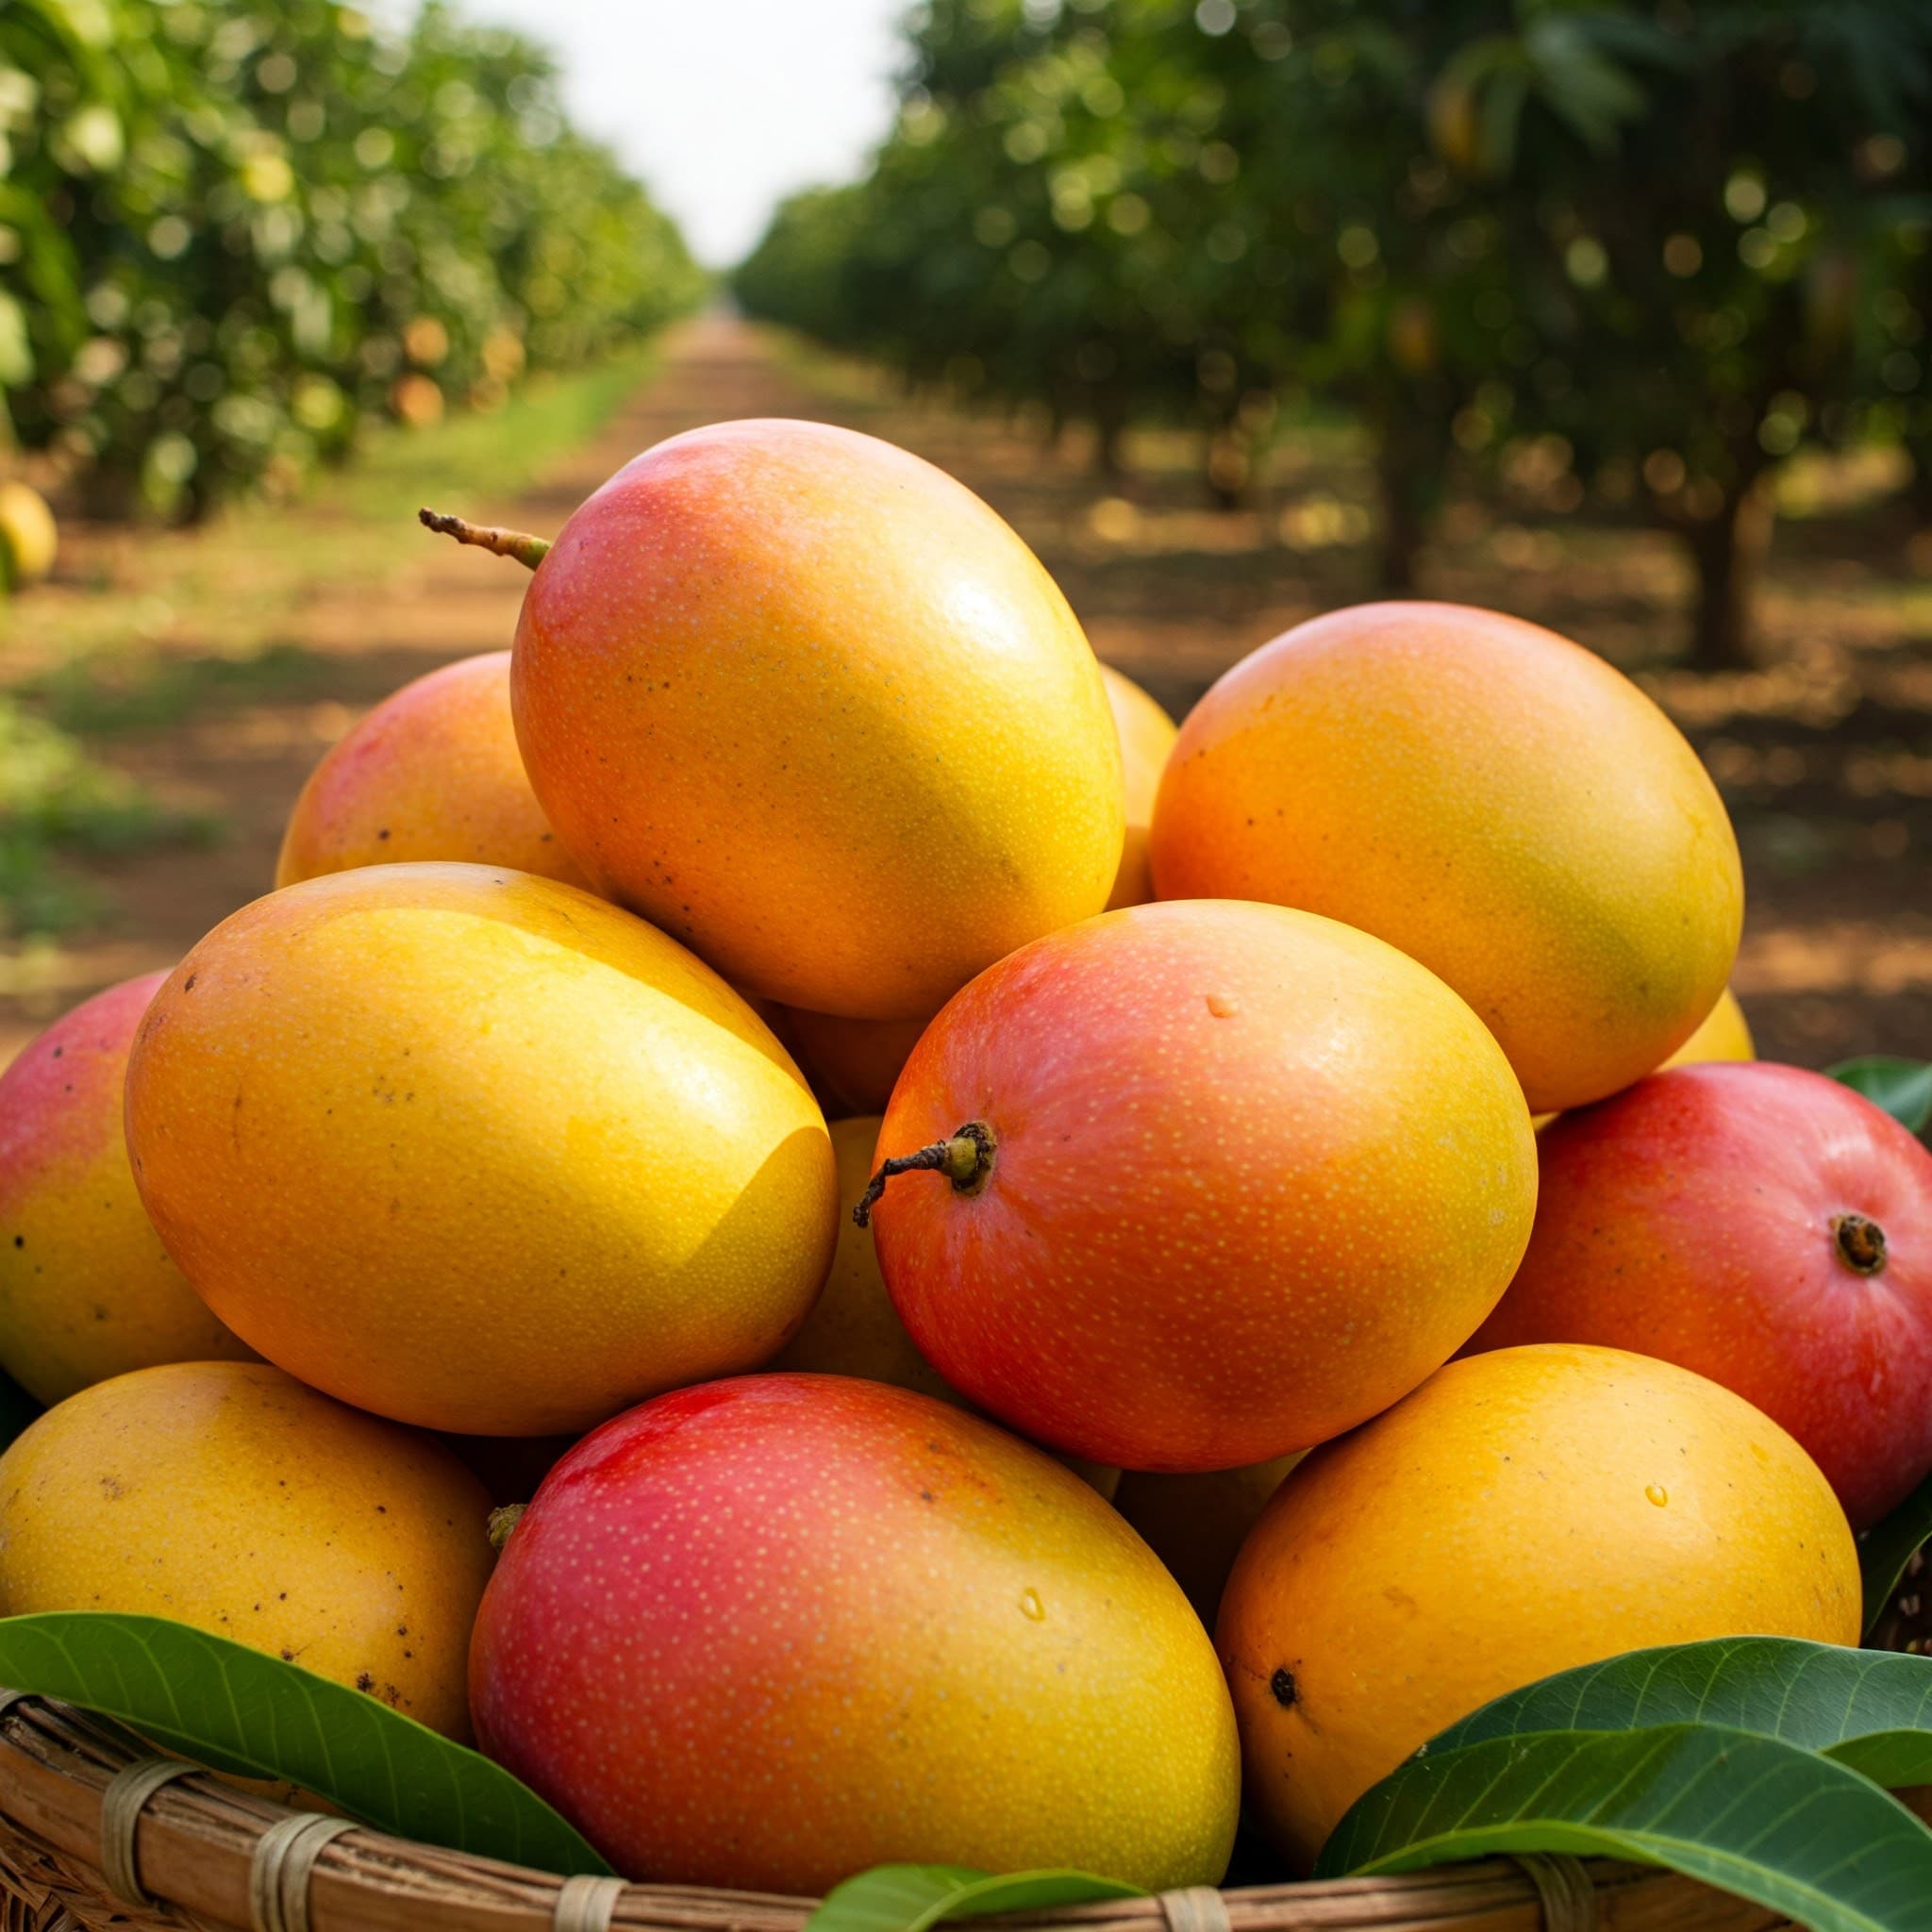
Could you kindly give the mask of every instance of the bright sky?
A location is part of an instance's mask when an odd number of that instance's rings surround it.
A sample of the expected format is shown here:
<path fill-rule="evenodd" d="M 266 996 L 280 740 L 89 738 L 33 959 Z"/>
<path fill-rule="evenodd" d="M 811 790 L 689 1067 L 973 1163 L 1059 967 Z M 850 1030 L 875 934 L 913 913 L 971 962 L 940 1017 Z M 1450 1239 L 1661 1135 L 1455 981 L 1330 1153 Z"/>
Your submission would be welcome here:
<path fill-rule="evenodd" d="M 797 187 L 850 177 L 887 125 L 891 101 L 889 78 L 898 58 L 894 29 L 907 0 L 467 0 L 462 9 L 472 18 L 511 25 L 550 46 L 559 58 L 570 111 L 581 128 L 610 143 L 680 223 L 695 252 L 711 266 L 729 266 L 753 246 L 774 202 Z"/>

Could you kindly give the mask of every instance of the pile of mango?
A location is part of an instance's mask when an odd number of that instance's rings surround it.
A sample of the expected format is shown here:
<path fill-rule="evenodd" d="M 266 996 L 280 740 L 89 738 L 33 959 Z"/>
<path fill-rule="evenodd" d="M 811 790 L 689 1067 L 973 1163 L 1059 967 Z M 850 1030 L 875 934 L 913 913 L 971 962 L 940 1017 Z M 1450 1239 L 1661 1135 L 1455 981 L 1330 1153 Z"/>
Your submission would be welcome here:
<path fill-rule="evenodd" d="M 532 568 L 512 651 L 455 663 L 396 692 L 325 757 L 293 807 L 274 891 L 220 924 L 175 969 L 108 991 L 59 1021 L 0 1078 L 0 1363 L 50 1407 L 0 1459 L 0 1610 L 142 1610 L 208 1628 L 357 1688 L 500 1759 L 633 1877 L 809 1894 L 881 1861 L 1089 1869 L 1156 1889 L 1220 1881 L 1241 1808 L 1300 1871 L 1354 1799 L 1448 1723 L 1512 1686 L 1637 1646 L 1744 1632 L 1858 1641 L 1855 1538 L 1932 1470 L 1932 1154 L 1872 1103 L 1819 1074 L 1758 1063 L 1728 985 L 1743 912 L 1740 855 L 1717 791 L 1662 711 L 1599 657 L 1512 616 L 1435 603 L 1377 603 L 1305 622 L 1237 664 L 1176 730 L 1147 694 L 1101 666 L 1050 575 L 991 509 L 937 469 L 876 440 L 806 422 L 737 422 L 675 438 L 637 458 L 575 512 L 555 541 L 429 519 Z"/>

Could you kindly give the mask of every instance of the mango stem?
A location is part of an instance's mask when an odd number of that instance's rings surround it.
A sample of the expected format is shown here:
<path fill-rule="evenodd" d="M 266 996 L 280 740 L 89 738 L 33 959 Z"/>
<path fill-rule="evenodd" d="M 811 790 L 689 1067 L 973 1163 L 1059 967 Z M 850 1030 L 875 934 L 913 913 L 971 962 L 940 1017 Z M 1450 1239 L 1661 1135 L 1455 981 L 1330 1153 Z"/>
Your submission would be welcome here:
<path fill-rule="evenodd" d="M 1882 1226 L 1866 1217 L 1856 1213 L 1847 1213 L 1834 1219 L 1833 1227 L 1840 1259 L 1856 1273 L 1866 1275 L 1875 1274 L 1883 1269 L 1887 1257 L 1887 1241 Z"/>
<path fill-rule="evenodd" d="M 550 541 L 534 535 L 502 527 L 475 525 L 461 517 L 423 508 L 418 510 L 419 521 L 427 528 L 455 538 L 460 543 L 482 548 L 497 555 L 511 558 L 534 572 L 551 547 Z"/>
<path fill-rule="evenodd" d="M 982 1122 L 971 1122 L 959 1126 L 950 1138 L 928 1144 L 907 1156 L 887 1158 L 873 1176 L 853 1210 L 853 1222 L 861 1228 L 868 1227 L 872 1212 L 890 1179 L 908 1172 L 928 1171 L 945 1174 L 957 1192 L 976 1193 L 992 1167 L 996 1142 L 990 1127 Z"/>
<path fill-rule="evenodd" d="M 488 1520 L 488 1535 L 492 1550 L 500 1554 L 527 1507 L 520 1503 L 503 1506 L 492 1509 Z"/>

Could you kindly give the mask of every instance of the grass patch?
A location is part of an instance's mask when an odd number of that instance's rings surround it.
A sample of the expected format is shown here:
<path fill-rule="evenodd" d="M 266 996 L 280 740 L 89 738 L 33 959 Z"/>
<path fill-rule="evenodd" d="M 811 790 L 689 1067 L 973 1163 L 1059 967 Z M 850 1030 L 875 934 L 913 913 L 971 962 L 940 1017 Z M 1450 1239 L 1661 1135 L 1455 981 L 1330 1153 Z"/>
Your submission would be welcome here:
<path fill-rule="evenodd" d="M 392 427 L 375 434 L 347 467 L 315 475 L 297 502 L 240 504 L 201 528 L 89 536 L 85 581 L 55 581 L 0 610 L 0 630 L 16 668 L 0 677 L 0 945 L 95 926 L 111 915 L 111 903 L 74 861 L 213 840 L 219 821 L 173 808 L 90 754 L 90 741 L 119 734 L 170 731 L 210 707 L 300 701 L 325 694 L 338 667 L 330 658 L 295 642 L 301 608 L 319 587 L 353 580 L 379 599 L 383 581 L 430 542 L 414 519 L 421 503 L 479 508 L 525 490 L 549 463 L 588 440 L 649 375 L 654 353 L 643 345 L 574 376 L 532 378 L 494 413 L 464 413 L 421 431 Z"/>
<path fill-rule="evenodd" d="M 92 699 L 83 686 L 99 685 L 105 713 L 159 704 L 158 724 L 175 723 L 196 701 L 197 690 L 219 695 L 225 674 L 156 685 L 158 695 L 122 705 L 113 692 L 117 683 L 155 683 L 152 672 L 118 673 L 108 666 L 162 656 L 236 662 L 263 657 L 299 628 L 292 616 L 318 586 L 353 580 L 379 597 L 382 580 L 430 542 L 413 517 L 422 503 L 477 508 L 525 491 L 549 463 L 590 438 L 650 373 L 655 352 L 641 346 L 574 376 L 533 378 L 496 412 L 467 412 L 420 431 L 392 427 L 373 435 L 346 467 L 319 473 L 295 502 L 239 504 L 200 528 L 142 533 L 137 541 L 106 544 L 86 583 L 52 583 L 0 612 L 0 636 L 25 647 L 15 654 L 30 667 L 6 686 L 33 697 L 57 680 L 68 713 L 83 728 Z"/>
<path fill-rule="evenodd" d="M 99 655 L 63 663 L 25 681 L 16 691 L 62 731 L 96 736 L 170 728 L 208 704 L 288 701 L 323 694 L 333 669 L 326 657 L 284 640 L 269 645 L 258 655 L 239 658 Z"/>
<path fill-rule="evenodd" d="M 10 941 L 66 930 L 99 920 L 104 908 L 99 892 L 60 862 L 64 855 L 125 855 L 171 842 L 208 843 L 220 829 L 212 818 L 168 808 L 125 775 L 92 760 L 76 739 L 11 700 L 0 697 L 0 937 Z"/>

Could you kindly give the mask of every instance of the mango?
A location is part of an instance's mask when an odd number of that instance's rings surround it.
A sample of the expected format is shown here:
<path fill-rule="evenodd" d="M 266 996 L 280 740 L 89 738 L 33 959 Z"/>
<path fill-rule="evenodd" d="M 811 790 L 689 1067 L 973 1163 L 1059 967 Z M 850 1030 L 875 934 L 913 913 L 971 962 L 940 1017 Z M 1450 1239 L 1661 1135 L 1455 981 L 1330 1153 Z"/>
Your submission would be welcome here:
<path fill-rule="evenodd" d="M 360 866 L 418 860 L 458 860 L 509 867 L 582 887 L 588 883 L 555 837 L 530 787 L 517 748 L 509 699 L 510 653 L 502 651 L 457 660 L 406 685 L 361 718 L 322 759 L 304 785 L 287 826 L 276 867 L 275 886 Z"/>
<path fill-rule="evenodd" d="M 1124 1473 L 1112 1496 L 1116 1508 L 1158 1556 L 1207 1625 L 1212 1628 L 1224 1585 L 1244 1541 L 1280 1484 L 1302 1458 L 1297 1455 L 1227 1470 L 1181 1474 Z"/>
<path fill-rule="evenodd" d="M 825 1285 L 805 1326 L 768 1365 L 774 1370 L 838 1374 L 893 1384 L 960 1407 L 971 1407 L 921 1355 L 891 1305 L 871 1237 L 854 1224 L 853 1210 L 865 1191 L 875 1164 L 875 1144 L 882 1122 L 874 1115 L 832 1122 L 829 1130 L 837 1162 L 840 1209 L 837 1249 Z M 1120 1469 L 1074 1457 L 1056 1457 L 1105 1498 L 1112 1499 L 1123 1480 Z"/>
<path fill-rule="evenodd" d="M 1114 1467 L 1180 1473 L 1234 1468 L 1284 1456 L 1357 1426 L 1419 1385 L 1468 1339 L 1501 1296 L 1529 1240 L 1536 1195 L 1536 1143 L 1522 1093 L 1495 1039 L 1447 985 L 1396 949 L 1334 920 L 1261 904 L 1207 900 L 1123 908 L 1036 941 L 980 975 L 942 1009 L 912 1053 L 884 1118 L 877 1153 L 900 1163 L 872 1210 L 880 1269 L 895 1307 L 919 1351 L 968 1399 L 1035 1442 Z"/>
<path fill-rule="evenodd" d="M 26 1045 L 0 1075 L 0 1367 L 42 1404 L 54 1404 L 92 1383 L 165 1361 L 246 1357 L 250 1351 L 212 1315 L 172 1261 L 142 1208 L 129 1164 L 123 1118 L 124 1075 L 138 1024 L 167 974 L 158 972 L 121 983 L 82 1003 Z"/>
<path fill-rule="evenodd" d="M 797 1060 L 828 1114 L 877 1114 L 883 1111 L 898 1074 L 931 1017 L 877 1020 L 851 1019 L 796 1008 L 774 1008 L 772 1024 Z"/>
<path fill-rule="evenodd" d="M 1660 1066 L 1664 1068 L 1717 1061 L 1750 1061 L 1756 1058 L 1755 1044 L 1746 1018 L 1733 991 L 1727 986 L 1715 1005 L 1693 1032 Z"/>
<path fill-rule="evenodd" d="M 16 479 L 0 482 L 0 590 L 14 591 L 35 584 L 49 575 L 58 553 L 58 530 L 48 503 L 33 488 Z"/>
<path fill-rule="evenodd" d="M 1404 602 L 1362 606 L 1304 623 L 1241 660 L 1210 690 L 1185 723 L 1163 778 L 1151 838 L 1153 875 L 1161 898 L 1246 897 L 1323 913 L 1375 934 L 1431 969 L 1464 997 L 1501 1041 L 1534 1112 L 1550 1112 L 1599 1099 L 1652 1071 L 1689 1038 L 1722 994 L 1739 944 L 1744 895 L 1737 844 L 1721 798 L 1689 743 L 1647 695 L 1602 658 L 1553 632 L 1502 614 L 1452 605 Z"/>
<path fill-rule="evenodd" d="M 992 1870 L 1081 1866 L 1155 1890 L 1218 1882 L 1233 1839 L 1239 1786 L 1232 1713 L 1209 1641 L 1179 1591 L 1138 1537 L 1074 1475 L 989 1424 L 910 1391 L 839 1377 L 771 1374 L 661 1395 L 606 1426 L 562 1459 L 511 1533 L 479 1614 L 472 1654 L 472 1702 L 482 1746 L 566 1813 L 621 1872 L 637 1878 L 810 1895 L 881 1861 L 947 1862 Z"/>
<path fill-rule="evenodd" d="M 58 1610 L 107 1610 L 168 1617 L 279 1657 L 361 1690 L 458 1740 L 470 1736 L 464 1676 L 469 1633 L 491 1564 L 486 1492 L 448 1450 L 425 1437 L 333 1402 L 266 1363 L 191 1362 L 153 1367 L 94 1385 L 40 1417 L 0 1457 L 0 1616 Z"/>
<path fill-rule="evenodd" d="M 511 681 L 517 731 L 537 798 L 592 884 L 685 941 L 744 991 L 817 1012 L 876 1020 L 928 1015 L 971 976 L 1025 941 L 1102 909 L 1113 884 L 1124 842 L 1120 747 L 1098 666 L 1064 597 L 1024 542 L 988 506 L 941 471 L 881 441 L 823 424 L 770 420 L 724 423 L 670 439 L 634 459 L 575 511 L 536 568 L 518 623 Z"/>
<path fill-rule="evenodd" d="M 1221 1603 L 1217 1638 L 1242 1731 L 1246 1807 L 1295 1869 L 1306 1870 L 1352 1802 L 1441 1729 L 1495 1697 L 1559 1671 L 1646 1646 L 1751 1633 L 1855 1645 L 1860 1631 L 1860 1576 L 1854 1537 L 1825 1479 L 1796 1441 L 1743 1400 L 1696 1374 L 1620 1350 L 1550 1343 L 1457 1359 L 1378 1419 L 1313 1453 L 1281 1486 L 1241 1550 Z"/>
<path fill-rule="evenodd" d="M 1107 909 L 1150 902 L 1155 896 L 1148 852 L 1152 820 L 1162 774 L 1178 730 L 1163 708 L 1139 685 L 1108 664 L 1100 666 L 1122 750 L 1125 826 L 1122 855 Z"/>
<path fill-rule="evenodd" d="M 824 1289 L 805 1325 L 768 1365 L 775 1370 L 838 1374 L 888 1383 L 957 1405 L 963 1401 L 919 1352 L 891 1306 L 870 1235 L 852 1222 L 851 1210 L 864 1191 L 875 1165 L 874 1150 L 881 1123 L 877 1116 L 862 1116 L 831 1122 L 829 1131 L 837 1167 L 840 1208 L 836 1251 Z"/>
<path fill-rule="evenodd" d="M 673 940 L 585 891 L 508 871 L 425 862 L 359 869 L 298 884 L 245 907 L 197 945 L 154 1000 L 127 1069 L 128 1139 L 142 1196 L 170 1252 L 215 1312 L 264 1356 L 324 1391 L 377 1413 L 458 1435 L 577 1434 L 646 1393 L 762 1362 L 804 1323 L 833 1254 L 836 1173 L 824 1121 L 793 1063 L 746 1003 Z"/>

